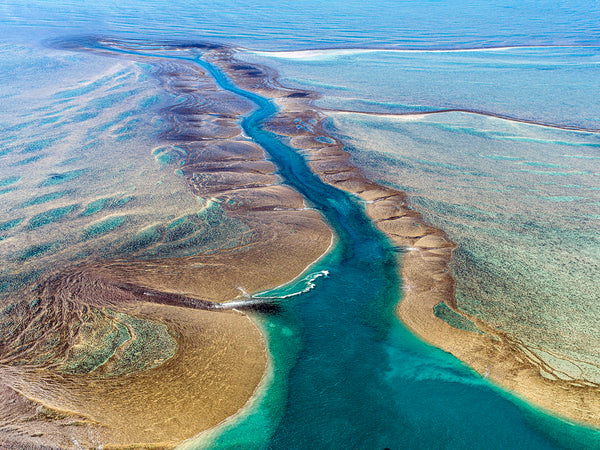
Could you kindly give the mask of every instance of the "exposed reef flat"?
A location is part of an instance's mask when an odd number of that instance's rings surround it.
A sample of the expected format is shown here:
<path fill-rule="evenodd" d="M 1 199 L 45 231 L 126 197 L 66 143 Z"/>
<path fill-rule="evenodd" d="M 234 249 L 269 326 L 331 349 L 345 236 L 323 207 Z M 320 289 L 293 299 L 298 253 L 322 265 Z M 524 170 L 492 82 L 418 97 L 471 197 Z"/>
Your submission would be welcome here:
<path fill-rule="evenodd" d="M 37 448 L 117 447 L 168 448 L 215 425 L 236 413 L 256 391 L 266 370 L 268 358 L 262 334 L 246 314 L 213 306 L 248 293 L 271 288 L 293 279 L 330 247 L 332 234 L 318 212 L 306 206 L 301 195 L 282 183 L 262 149 L 243 135 L 238 121 L 254 107 L 249 102 L 217 88 L 213 81 L 194 63 L 141 54 L 123 54 L 128 49 L 117 42 L 102 41 L 103 50 L 94 42 L 88 47 L 80 43 L 69 46 L 74 50 L 91 51 L 150 64 L 157 79 L 174 100 L 162 113 L 166 126 L 155 147 L 139 158 L 156 157 L 159 163 L 169 164 L 199 201 L 206 233 L 200 235 L 193 227 L 197 219 L 184 217 L 162 228 L 146 230 L 125 246 L 120 256 L 106 261 L 87 258 L 75 267 L 54 267 L 41 283 L 8 293 L 3 300 L 0 351 L 0 393 L 2 404 L 11 405 L 0 412 L 0 445 Z M 102 222 L 90 231 L 89 240 L 108 226 Z M 190 255 L 185 249 L 192 245 L 200 250 Z M 223 232 L 234 226 L 235 236 Z"/>
<path fill-rule="evenodd" d="M 170 446 L 211 426 L 236 412 L 254 391 L 262 376 L 266 363 L 261 334 L 246 316 L 231 311 L 219 313 L 149 302 L 113 283 L 107 275 L 101 276 L 88 267 L 85 273 L 62 274 L 38 290 L 38 303 L 29 311 L 25 305 L 18 305 L 23 319 L 11 335 L 15 342 L 2 353 L 1 377 L 3 401 L 12 406 L 3 412 L 2 443 L 25 446 L 37 443 L 60 448 L 72 448 L 75 442 L 86 446 L 153 445 Z"/>
<path fill-rule="evenodd" d="M 520 341 L 457 309 L 454 291 L 454 282 L 448 270 L 455 245 L 444 232 L 427 224 L 419 214 L 407 204 L 404 193 L 371 182 L 351 163 L 349 154 L 344 151 L 343 144 L 326 132 L 324 111 L 310 103 L 317 95 L 306 91 L 288 89 L 277 83 L 277 76 L 271 68 L 238 60 L 228 48 L 212 52 L 210 60 L 228 73 L 237 84 L 245 89 L 276 99 L 282 111 L 266 124 L 267 128 L 281 136 L 305 155 L 312 169 L 325 182 L 355 194 L 365 201 L 367 213 L 384 233 L 405 252 L 399 260 L 400 273 L 404 284 L 403 300 L 397 306 L 398 315 L 408 327 L 428 342 L 451 353 L 491 380 L 544 408 L 552 411 L 558 415 L 600 426 L 600 391 L 597 385 L 583 379 L 575 379 L 562 372 L 560 365 L 553 367 L 541 360 Z M 576 368 L 578 361 L 569 361 Z"/>

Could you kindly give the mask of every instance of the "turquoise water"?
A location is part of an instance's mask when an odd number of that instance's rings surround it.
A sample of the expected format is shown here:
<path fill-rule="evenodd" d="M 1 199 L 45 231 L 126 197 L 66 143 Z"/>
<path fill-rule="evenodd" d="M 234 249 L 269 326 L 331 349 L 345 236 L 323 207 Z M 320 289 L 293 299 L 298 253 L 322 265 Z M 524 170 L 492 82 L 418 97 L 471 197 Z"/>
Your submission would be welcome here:
<path fill-rule="evenodd" d="M 101 57 L 51 50 L 40 45 L 43 39 L 90 33 L 146 39 L 216 40 L 259 50 L 292 50 L 337 47 L 348 48 L 441 49 L 547 45 L 552 47 L 509 48 L 495 51 L 343 54 L 324 52 L 314 59 L 267 57 L 267 62 L 282 71 L 286 83 L 302 85 L 325 95 L 318 103 L 327 108 L 398 114 L 457 108 L 570 127 L 599 129 L 598 90 L 599 6 L 582 0 L 525 2 L 503 1 L 306 1 L 194 2 L 179 0 L 77 2 L 70 0 L 6 0 L 0 6 L 0 101 L 0 203 L 0 290 L 8 293 L 54 266 L 66 265 L 88 255 L 158 257 L 186 256 L 208 246 L 202 225 L 224 223 L 219 208 L 197 215 L 205 204 L 181 191 L 173 165 L 176 153 L 153 148 L 152 138 L 162 129 L 158 112 L 163 99 L 147 67 Z M 338 235 L 337 246 L 312 269 L 314 289 L 285 299 L 280 316 L 260 318 L 274 359 L 272 377 L 255 403 L 239 418 L 190 446 L 303 448 L 596 448 L 600 439 L 596 432 L 550 417 L 494 387 L 448 355 L 418 341 L 392 315 L 400 285 L 393 262 L 397 251 L 369 224 L 359 202 L 317 181 L 298 156 L 260 127 L 260 121 L 274 110 L 266 99 L 241 91 L 212 69 L 222 86 L 257 103 L 261 109 L 243 122 L 247 133 L 267 148 L 286 179 L 322 211 Z M 558 334 L 564 352 L 579 357 L 597 342 L 595 278 L 600 257 L 598 244 L 597 133 L 570 134 L 469 115 L 409 116 L 405 119 L 333 115 L 332 124 L 369 175 L 414 194 L 411 201 L 459 243 L 455 268 L 461 305 L 471 313 L 485 313 L 508 332 L 528 332 L 533 343 Z M 479 294 L 509 287 L 505 276 L 516 276 L 521 286 L 542 281 L 540 289 L 501 292 L 509 308 Z M 261 295 L 283 297 L 308 286 L 303 278 L 288 287 Z M 224 243 L 242 231 L 239 224 L 228 222 Z M 554 303 L 519 303 L 519 298 L 540 299 L 539 292 Z M 511 263 L 516 254 L 528 264 Z M 555 313 L 563 309 L 572 322 Z"/>
<path fill-rule="evenodd" d="M 389 183 L 409 192 L 411 201 L 430 221 L 448 232 L 459 248 L 454 253 L 453 273 L 457 281 L 457 300 L 460 308 L 518 339 L 550 363 L 551 367 L 563 369 L 570 377 L 596 382 L 600 381 L 595 343 L 598 339 L 598 301 L 596 275 L 600 267 L 600 242 L 598 238 L 600 205 L 597 157 L 600 138 L 597 134 L 559 130 L 461 114 L 428 116 L 417 120 L 336 115 L 334 121 L 337 130 L 345 135 L 359 164 L 367 169 L 370 177 Z"/>

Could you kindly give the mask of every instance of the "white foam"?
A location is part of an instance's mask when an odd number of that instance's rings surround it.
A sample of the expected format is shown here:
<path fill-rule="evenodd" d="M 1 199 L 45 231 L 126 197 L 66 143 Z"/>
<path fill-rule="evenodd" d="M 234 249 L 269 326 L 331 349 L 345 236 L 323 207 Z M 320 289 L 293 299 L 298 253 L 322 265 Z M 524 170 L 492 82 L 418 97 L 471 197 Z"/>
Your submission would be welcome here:
<path fill-rule="evenodd" d="M 305 287 L 298 291 L 288 294 L 281 296 L 266 296 L 254 297 L 252 298 L 269 299 L 285 299 L 297 296 L 308 292 L 316 287 L 315 281 L 321 277 L 328 277 L 330 271 L 326 270 L 323 270 L 310 274 L 305 277 Z"/>
<path fill-rule="evenodd" d="M 502 47 L 475 48 L 437 49 L 409 49 L 387 48 L 352 48 L 330 49 L 297 50 L 293 51 L 268 51 L 252 50 L 246 49 L 247 52 L 260 56 L 287 59 L 305 59 L 320 60 L 344 56 L 348 56 L 369 53 L 452 53 L 481 52 L 500 51 L 543 48 L 547 49 L 571 47 L 572 46 L 500 46 Z"/>

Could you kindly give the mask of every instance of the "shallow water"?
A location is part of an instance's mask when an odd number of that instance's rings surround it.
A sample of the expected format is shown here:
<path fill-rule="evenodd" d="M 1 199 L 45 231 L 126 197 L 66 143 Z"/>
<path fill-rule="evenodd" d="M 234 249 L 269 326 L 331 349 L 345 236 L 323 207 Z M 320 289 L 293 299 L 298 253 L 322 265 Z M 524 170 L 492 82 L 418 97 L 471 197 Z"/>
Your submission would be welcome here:
<path fill-rule="evenodd" d="M 92 257 L 113 258 L 118 257 L 155 258 L 161 256 L 183 256 L 233 244 L 244 230 L 244 226 L 224 217 L 219 207 L 191 194 L 177 172 L 177 165 L 186 157 L 179 148 L 157 144 L 157 136 L 165 129 L 159 111 L 169 98 L 151 77 L 150 68 L 139 64 L 95 56 L 9 45 L 5 45 L 3 64 L 7 71 L 19 71 L 20 77 L 4 93 L 5 108 L 0 114 L 0 126 L 3 130 L 0 181 L 3 193 L 0 197 L 0 256 L 3 260 L 0 276 L 0 285 L 6 293 L 58 265 L 76 262 Z M 205 226 L 208 220 L 228 223 L 220 239 Z"/>
<path fill-rule="evenodd" d="M 157 147 L 153 139 L 163 126 L 157 114 L 164 99 L 147 66 L 39 47 L 40 39 L 92 33 L 141 38 L 215 39 L 259 50 L 292 50 L 331 47 L 460 48 L 525 45 L 574 46 L 457 53 L 320 53 L 315 59 L 266 59 L 284 73 L 285 81 L 324 93 L 321 106 L 370 112 L 411 113 L 451 108 L 468 109 L 561 126 L 599 128 L 600 112 L 593 93 L 598 90 L 598 7 L 582 1 L 521 3 L 494 1 L 482 6 L 471 2 L 343 2 L 344 15 L 337 14 L 340 2 L 212 2 L 191 8 L 188 1 L 111 3 L 8 1 L 0 7 L 1 50 L 0 175 L 0 289 L 8 294 L 55 267 L 80 261 L 92 255 L 150 258 L 189 254 L 207 249 L 203 226 L 209 223 L 228 231 L 216 245 L 227 245 L 243 232 L 238 223 L 225 222 L 221 213 L 186 192 L 177 174 L 178 149 Z M 304 447 L 309 446 L 383 448 L 546 447 L 589 448 L 598 444 L 597 433 L 552 418 L 497 390 L 447 354 L 420 343 L 392 316 L 400 284 L 392 260 L 397 253 L 367 221 L 361 207 L 347 196 L 317 182 L 298 158 L 259 126 L 260 113 L 245 123 L 249 134 L 262 141 L 277 158 L 287 179 L 322 209 L 341 238 L 332 253 L 310 271 L 329 270 L 329 276 L 316 278 L 314 290 L 286 299 L 280 316 L 261 319 L 274 360 L 272 380 L 244 416 L 191 446 Z M 595 357 L 592 345 L 597 339 L 595 280 L 598 264 L 597 134 L 573 133 L 463 114 L 397 118 L 332 114 L 332 124 L 370 176 L 408 191 L 415 206 L 459 243 L 454 269 L 461 307 L 526 341 L 577 359 Z M 264 295 L 279 297 L 306 287 L 306 280 Z M 585 376 L 597 377 L 596 369 L 590 365 Z M 169 240 L 187 245 L 155 245 Z M 323 191 L 333 200 L 323 204 Z M 264 99 L 251 98 L 268 109 Z"/>
<path fill-rule="evenodd" d="M 575 440 L 584 447 L 596 441 L 597 433 L 551 419 L 514 399 L 509 400 L 449 355 L 419 341 L 397 321 L 393 312 L 399 286 L 394 263 L 394 250 L 382 234 L 374 229 L 360 205 L 347 194 L 325 185 L 312 175 L 302 159 L 273 135 L 261 129 L 260 120 L 276 111 L 265 99 L 237 88 L 213 67 L 210 72 L 224 88 L 253 100 L 262 108 L 242 122 L 246 133 L 265 148 L 288 183 L 296 188 L 325 215 L 338 237 L 335 247 L 310 273 L 327 273 L 327 277 L 301 279 L 288 286 L 258 295 L 285 299 L 278 317 L 264 318 L 262 324 L 270 339 L 274 374 L 258 404 L 248 411 L 248 415 L 223 427 L 225 431 L 215 437 L 213 432 L 183 447 L 227 448 L 236 445 L 260 448 L 303 448 L 315 445 L 330 448 L 392 448 L 398 445 L 411 448 L 460 447 L 512 448 L 517 447 L 556 448 Z M 301 293 L 310 281 L 316 288 Z M 290 291 L 300 293 L 290 298 Z"/>
<path fill-rule="evenodd" d="M 319 91 L 324 95 L 316 103 L 328 108 L 354 113 L 329 111 L 331 131 L 341 137 L 357 163 L 371 178 L 408 192 L 411 203 L 433 224 L 446 231 L 458 245 L 451 268 L 457 283 L 458 308 L 504 332 L 559 372 L 561 378 L 600 382 L 599 360 L 594 346 L 598 339 L 598 299 L 595 274 L 600 270 L 600 193 L 598 189 L 600 136 L 595 132 L 561 129 L 567 127 L 598 128 L 597 102 L 588 93 L 596 89 L 598 48 L 511 48 L 492 51 L 418 52 L 279 52 L 247 53 L 246 59 L 275 65 L 289 84 Z M 477 113 L 444 112 L 444 108 L 483 111 L 513 117 L 514 121 Z M 553 126 L 523 123 L 518 120 L 548 123 Z M 452 75 L 453 83 L 441 83 Z M 423 111 L 442 111 L 425 116 Z M 393 80 L 382 87 L 384 78 Z M 544 73 L 543 83 L 535 82 Z"/>
<path fill-rule="evenodd" d="M 457 244 L 452 269 L 457 285 L 457 302 L 462 310 L 483 320 L 520 341 L 555 368 L 566 371 L 568 377 L 596 382 L 600 381 L 599 363 L 594 342 L 598 341 L 598 302 L 595 275 L 600 268 L 600 243 L 598 239 L 600 199 L 596 158 L 600 141 L 596 135 L 510 123 L 495 119 L 456 114 L 435 117 L 431 116 L 417 121 L 343 116 L 335 116 L 333 123 L 340 132 L 348 135 L 360 165 L 367 167 L 370 175 L 410 192 L 411 203 L 432 223 L 444 229 Z M 374 133 L 379 137 L 375 144 L 371 137 Z M 426 143 L 419 139 L 427 135 Z"/>

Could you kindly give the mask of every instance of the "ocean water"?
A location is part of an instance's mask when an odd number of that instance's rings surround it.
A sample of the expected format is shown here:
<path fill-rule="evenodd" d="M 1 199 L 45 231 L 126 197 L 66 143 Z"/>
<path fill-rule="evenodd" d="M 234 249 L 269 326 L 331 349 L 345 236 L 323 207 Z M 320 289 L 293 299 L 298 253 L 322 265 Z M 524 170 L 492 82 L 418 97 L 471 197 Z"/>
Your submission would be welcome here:
<path fill-rule="evenodd" d="M 588 362 L 585 373 L 567 372 L 573 376 L 597 380 L 597 293 L 593 282 L 600 262 L 598 168 L 600 115 L 593 94 L 597 92 L 600 37 L 598 6 L 581 1 L 520 3 L 508 1 L 480 2 L 464 1 L 390 2 L 233 2 L 135 1 L 127 2 L 5 1 L 0 7 L 0 100 L 0 215 L 0 290 L 6 296 L 56 267 L 75 263 L 99 252 L 103 257 L 179 255 L 181 247 L 138 246 L 147 236 L 189 220 L 200 234 L 211 206 L 185 192 L 177 176 L 178 149 L 154 147 L 153 138 L 161 132 L 160 107 L 165 100 L 148 67 L 126 61 L 52 49 L 43 44 L 50 39 L 92 34 L 153 40 L 166 38 L 224 42 L 249 49 L 245 57 L 277 67 L 286 82 L 321 92 L 320 106 L 330 109 L 330 129 L 343 138 L 355 160 L 373 178 L 410 192 L 412 204 L 459 243 L 453 268 L 460 307 L 537 348 L 542 359 L 551 351 L 564 359 L 552 363 L 567 369 L 569 357 Z M 593 448 L 600 439 L 595 431 L 548 416 L 488 383 L 452 357 L 417 340 L 392 315 L 400 284 L 392 260 L 396 253 L 349 196 L 322 185 L 310 175 L 301 158 L 260 127 L 260 119 L 272 111 L 268 100 L 241 91 L 215 70 L 214 76 L 224 87 L 257 103 L 261 109 L 245 122 L 247 133 L 268 149 L 286 179 L 322 211 L 339 237 L 337 247 L 310 272 L 329 274 L 314 280 L 315 288 L 286 300 L 280 316 L 258 318 L 268 338 L 273 364 L 268 385 L 241 417 L 190 443 L 187 447 L 307 448 Z M 465 52 L 366 52 L 264 53 L 329 48 L 437 49 L 511 48 Z M 216 245 L 226 246 L 242 232 L 238 224 L 226 222 L 227 234 Z M 306 279 L 264 295 L 277 296 L 306 288 Z M 207 246 L 184 246 L 186 254 L 203 251 Z M 422 115 L 450 109 L 463 111 Z"/>
<path fill-rule="evenodd" d="M 166 4 L 161 0 L 120 2 L 112 0 L 81 3 L 70 0 L 60 0 L 50 3 L 44 0 L 6 0 L 1 5 L 2 27 L 10 32 L 5 37 L 30 36 L 33 29 L 37 36 L 90 33 L 111 33 L 137 37 L 201 39 L 226 41 L 256 49 L 285 49 L 339 47 L 398 47 L 447 48 L 535 44 L 544 45 L 568 44 L 597 45 L 600 34 L 597 24 L 600 11 L 598 4 L 576 0 L 563 1 L 559 4 L 551 0 L 544 0 L 524 4 L 509 0 L 493 0 L 483 3 L 471 0 L 441 1 L 406 1 L 382 0 L 371 2 L 336 0 L 325 2 L 317 0 L 291 1 L 255 0 L 241 3 L 222 0 L 201 1 L 175 0 Z"/>

